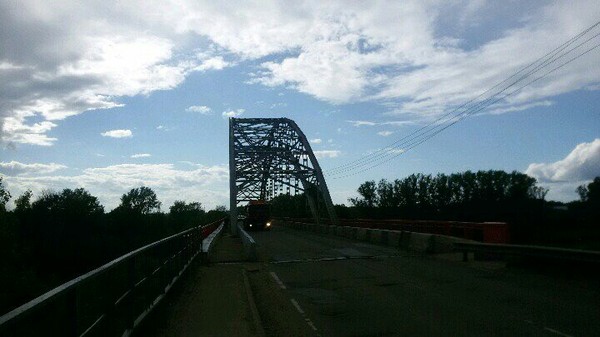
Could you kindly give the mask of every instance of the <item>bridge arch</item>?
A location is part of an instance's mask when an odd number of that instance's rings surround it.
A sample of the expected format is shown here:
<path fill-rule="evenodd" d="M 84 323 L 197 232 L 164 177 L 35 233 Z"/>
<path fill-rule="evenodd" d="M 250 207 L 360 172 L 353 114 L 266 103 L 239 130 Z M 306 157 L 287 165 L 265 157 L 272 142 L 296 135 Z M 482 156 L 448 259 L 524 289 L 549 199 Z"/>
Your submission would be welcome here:
<path fill-rule="evenodd" d="M 312 215 L 318 222 L 319 218 L 318 210 L 319 200 L 323 201 L 331 221 L 337 224 L 337 219 L 331 198 L 320 166 L 305 135 L 293 120 L 286 118 L 229 118 L 229 156 L 230 178 L 230 211 L 231 219 L 237 219 L 237 207 L 239 203 L 256 199 L 270 200 L 279 194 L 303 192 L 307 196 Z M 234 234 L 238 230 L 235 221 L 231 221 L 231 230 Z"/>

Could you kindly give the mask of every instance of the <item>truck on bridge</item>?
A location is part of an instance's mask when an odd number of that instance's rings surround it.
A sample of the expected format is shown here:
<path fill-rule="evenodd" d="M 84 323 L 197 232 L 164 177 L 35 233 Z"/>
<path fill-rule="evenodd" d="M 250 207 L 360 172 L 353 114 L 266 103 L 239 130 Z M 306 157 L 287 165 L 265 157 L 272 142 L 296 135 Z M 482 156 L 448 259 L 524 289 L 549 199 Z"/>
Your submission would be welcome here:
<path fill-rule="evenodd" d="M 249 230 L 265 230 L 271 228 L 271 217 L 270 204 L 263 200 L 251 200 L 245 207 L 245 217 L 243 221 L 244 229 Z"/>

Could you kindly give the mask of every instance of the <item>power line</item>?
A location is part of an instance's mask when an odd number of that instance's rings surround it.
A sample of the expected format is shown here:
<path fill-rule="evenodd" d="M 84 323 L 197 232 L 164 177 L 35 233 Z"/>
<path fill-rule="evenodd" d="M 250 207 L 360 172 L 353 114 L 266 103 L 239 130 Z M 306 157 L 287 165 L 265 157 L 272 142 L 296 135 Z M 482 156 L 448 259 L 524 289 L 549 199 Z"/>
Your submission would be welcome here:
<path fill-rule="evenodd" d="M 327 171 L 326 174 L 330 176 L 344 176 L 333 178 L 338 179 L 357 174 L 381 165 L 419 145 L 458 122 L 514 94 L 523 88 L 539 80 L 597 48 L 600 44 L 594 46 L 565 62 L 539 77 L 498 98 L 504 92 L 573 52 L 588 42 L 600 35 L 598 33 L 569 49 L 568 48 L 586 35 L 592 30 L 600 25 L 600 20 L 593 25 L 578 34 L 569 40 L 502 81 L 487 90 L 481 94 L 408 135 L 397 140 L 386 147 L 355 160 Z M 521 74 L 523 74 L 511 83 L 482 100 L 488 94 Z M 352 174 L 342 174 L 354 171 L 363 167 L 367 167 Z"/>

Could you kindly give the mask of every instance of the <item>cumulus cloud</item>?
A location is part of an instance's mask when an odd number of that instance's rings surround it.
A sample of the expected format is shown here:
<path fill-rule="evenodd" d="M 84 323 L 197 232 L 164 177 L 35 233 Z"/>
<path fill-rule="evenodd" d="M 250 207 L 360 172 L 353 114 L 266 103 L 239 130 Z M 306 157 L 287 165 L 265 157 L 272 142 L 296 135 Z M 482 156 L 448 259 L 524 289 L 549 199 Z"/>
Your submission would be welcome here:
<path fill-rule="evenodd" d="M 186 107 L 186 111 L 191 112 L 197 112 L 201 114 L 206 115 L 210 114 L 212 111 L 212 109 L 210 107 L 201 105 L 194 105 L 196 106 L 191 106 L 187 108 Z"/>
<path fill-rule="evenodd" d="M 53 163 L 46 164 L 40 163 L 36 163 L 28 164 L 15 161 L 8 162 L 0 162 L 0 169 L 2 169 L 3 174 L 10 175 L 27 175 L 31 174 L 35 175 L 40 174 L 46 174 L 54 172 L 63 169 L 67 168 L 67 166 L 61 164 Z"/>
<path fill-rule="evenodd" d="M 131 158 L 144 158 L 151 157 L 151 154 L 145 153 L 141 153 L 132 155 L 131 154 Z"/>
<path fill-rule="evenodd" d="M 320 144 L 322 143 L 322 139 L 318 138 L 317 138 L 310 140 L 310 143 L 315 144 Z"/>
<path fill-rule="evenodd" d="M 578 186 L 587 183 L 600 175 L 600 139 L 596 139 L 591 142 L 578 144 L 566 157 L 561 160 L 551 163 L 533 163 L 529 165 L 525 172 L 539 181 L 542 186 L 549 188 L 548 199 L 562 201 L 570 201 L 578 198 L 575 191 Z"/>
<path fill-rule="evenodd" d="M 132 131 L 127 129 L 115 129 L 117 130 L 112 130 L 101 133 L 101 135 L 105 137 L 118 138 L 128 138 L 133 136 Z"/>
<path fill-rule="evenodd" d="M 528 166 L 526 173 L 544 182 L 565 182 L 563 181 L 574 182 L 591 180 L 595 177 L 600 175 L 600 139 L 596 139 L 589 143 L 583 143 L 579 144 L 563 159 L 553 163 L 533 163 Z"/>
<path fill-rule="evenodd" d="M 179 168 L 172 164 L 122 164 L 112 166 L 84 169 L 81 174 L 72 176 L 64 175 L 6 175 L 4 181 L 13 195 L 18 195 L 28 189 L 33 191 L 34 195 L 38 195 L 44 190 L 49 189 L 58 191 L 67 188 L 83 187 L 99 198 L 101 203 L 109 210 L 119 205 L 119 197 L 133 188 L 141 186 L 147 186 L 155 190 L 160 200 L 166 205 L 172 204 L 175 200 L 200 201 L 209 208 L 219 205 L 226 205 L 228 198 L 228 165 L 205 166 L 198 164 L 194 164 L 186 169 Z"/>
<path fill-rule="evenodd" d="M 180 85 L 191 73 L 218 70 L 249 60 L 258 62 L 258 70 L 251 74 L 249 82 L 297 91 L 334 104 L 374 101 L 383 103 L 391 114 L 400 114 L 411 120 L 435 117 L 471 99 L 594 23 L 600 15 L 597 0 L 583 0 L 574 5 L 568 2 L 515 2 L 501 14 L 494 2 L 457 2 L 447 3 L 416 1 L 364 2 L 331 1 L 322 2 L 243 2 L 162 1 L 143 8 L 141 3 L 103 1 L 79 3 L 25 0 L 19 2 L 20 11 L 14 11 L 12 2 L 0 2 L 0 78 L 0 139 L 4 142 L 51 145 L 57 140 L 48 133 L 63 119 L 91 110 L 116 108 L 123 105 L 121 98 L 172 89 Z M 495 113 L 524 110 L 549 104 L 554 96 L 580 89 L 597 87 L 600 74 L 597 49 L 514 95 L 497 103 L 491 111 Z"/>
<path fill-rule="evenodd" d="M 314 155 L 315 155 L 317 159 L 328 158 L 333 158 L 338 157 L 341 153 L 341 151 L 337 150 L 321 150 L 319 151 L 314 151 Z"/>
<path fill-rule="evenodd" d="M 203 71 L 210 70 L 221 70 L 225 68 L 226 67 L 231 65 L 231 63 L 224 60 L 222 56 L 215 56 L 202 61 L 202 63 L 194 69 Z"/>
<path fill-rule="evenodd" d="M 385 137 L 392 135 L 394 133 L 391 131 L 387 131 L 387 130 L 385 131 L 381 131 L 377 133 L 379 135 Z"/>
<path fill-rule="evenodd" d="M 245 109 L 237 109 L 235 110 L 229 110 L 223 111 L 222 115 L 224 118 L 228 118 L 233 117 L 233 118 L 241 116 L 245 111 Z"/>

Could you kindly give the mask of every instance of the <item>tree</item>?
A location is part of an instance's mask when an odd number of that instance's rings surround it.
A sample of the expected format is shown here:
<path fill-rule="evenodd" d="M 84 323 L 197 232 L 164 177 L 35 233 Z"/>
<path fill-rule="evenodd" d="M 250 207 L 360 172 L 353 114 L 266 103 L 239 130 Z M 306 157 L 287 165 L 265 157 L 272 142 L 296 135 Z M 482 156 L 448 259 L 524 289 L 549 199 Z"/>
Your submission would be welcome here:
<path fill-rule="evenodd" d="M 148 214 L 154 211 L 160 211 L 161 202 L 157 198 L 156 194 L 152 189 L 148 187 L 143 186 L 141 187 L 132 189 L 127 193 L 122 195 L 121 199 L 121 203 L 119 206 L 120 209 L 134 212 L 140 214 Z"/>
<path fill-rule="evenodd" d="M 2 183 L 3 178 L 1 176 L 0 178 L 0 212 L 4 212 L 6 203 L 10 200 L 11 196 L 10 192 L 7 190 L 5 188 Z"/>
<path fill-rule="evenodd" d="M 14 201 L 16 208 L 15 207 L 15 212 L 20 213 L 28 210 L 31 209 L 31 201 L 32 195 L 33 195 L 31 190 L 27 190 L 20 196 Z"/>
<path fill-rule="evenodd" d="M 222 213 L 228 212 L 228 208 L 226 206 L 222 205 L 219 205 L 215 207 L 214 211 L 217 212 L 224 212 Z"/>
<path fill-rule="evenodd" d="M 586 185 L 581 185 L 577 187 L 576 191 L 580 197 L 580 201 L 585 202 L 589 201 L 588 200 L 588 194 L 589 192 Z"/>
<path fill-rule="evenodd" d="M 378 203 L 377 186 L 375 181 L 367 181 L 360 185 L 357 191 L 360 194 L 361 198 L 350 198 L 349 200 L 354 206 L 371 207 L 375 207 Z"/>
<path fill-rule="evenodd" d="M 100 215 L 104 213 L 104 208 L 99 202 L 97 197 L 93 196 L 83 188 L 79 188 L 74 190 L 69 189 L 65 189 L 60 193 L 49 191 L 43 191 L 41 196 L 31 204 L 31 209 L 39 214 L 50 214 L 58 217 L 64 221 L 68 221 L 74 219 L 81 219 L 85 217 Z M 27 191 L 19 198 L 23 208 L 31 197 L 30 191 Z"/>
<path fill-rule="evenodd" d="M 178 200 L 174 202 L 174 203 L 170 208 L 170 214 L 196 213 L 200 214 L 204 213 L 204 210 L 200 202 L 191 202 L 186 204 L 186 203 L 187 202 Z"/>
<path fill-rule="evenodd" d="M 593 181 L 587 185 L 582 185 L 578 186 L 576 191 L 579 195 L 582 202 L 595 203 L 600 203 L 600 175 L 599 177 L 595 177 Z"/>

